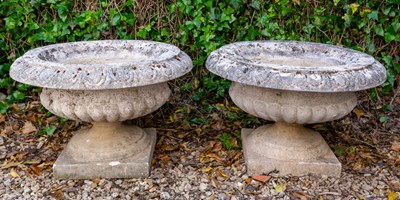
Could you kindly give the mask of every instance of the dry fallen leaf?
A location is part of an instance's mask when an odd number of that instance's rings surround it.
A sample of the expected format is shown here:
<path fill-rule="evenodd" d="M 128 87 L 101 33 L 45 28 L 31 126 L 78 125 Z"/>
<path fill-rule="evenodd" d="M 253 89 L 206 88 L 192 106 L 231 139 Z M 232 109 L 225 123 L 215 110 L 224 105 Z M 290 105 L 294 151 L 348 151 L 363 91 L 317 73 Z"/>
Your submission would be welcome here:
<path fill-rule="evenodd" d="M 236 126 L 241 126 L 242 122 L 241 124 L 241 121 L 236 121 L 232 123 Z"/>
<path fill-rule="evenodd" d="M 252 178 L 249 178 L 245 179 L 246 184 L 250 185 L 252 182 Z"/>
<path fill-rule="evenodd" d="M 93 188 L 97 187 L 99 184 L 101 180 L 99 177 L 96 177 L 90 180 L 93 182 L 91 185 Z"/>
<path fill-rule="evenodd" d="M 208 148 L 208 149 L 212 149 L 215 144 L 215 141 L 209 141 L 207 142 Z"/>
<path fill-rule="evenodd" d="M 26 160 L 22 162 L 22 164 L 27 165 L 37 164 L 41 163 L 41 160 L 39 159 L 35 159 L 37 160 Z M 19 158 L 22 159 L 22 158 L 23 157 Z M 24 155 L 26 154 L 21 154 Z"/>
<path fill-rule="evenodd" d="M 391 146 L 391 150 L 396 151 L 400 151 L 400 141 L 394 141 Z"/>
<path fill-rule="evenodd" d="M 31 123 L 33 122 L 27 121 L 21 129 L 21 133 L 24 134 L 28 134 L 34 132 L 38 131 L 37 130 L 36 127 Z"/>
<path fill-rule="evenodd" d="M 49 166 L 53 166 L 54 162 L 55 161 L 46 161 L 48 162 L 44 162 L 38 165 L 38 167 L 42 168 L 45 167 Z"/>
<path fill-rule="evenodd" d="M 220 156 L 218 154 L 214 153 L 208 153 L 206 156 L 212 160 L 214 160 L 220 162 L 221 160 Z"/>
<path fill-rule="evenodd" d="M 10 173 L 13 178 L 20 177 L 20 175 L 13 169 L 15 168 L 11 168 Z"/>
<path fill-rule="evenodd" d="M 25 119 L 32 122 L 37 122 L 38 120 L 38 115 L 36 114 L 31 113 L 27 114 Z"/>
<path fill-rule="evenodd" d="M 230 140 L 230 144 L 234 147 L 238 147 L 238 143 L 236 138 L 232 137 Z"/>
<path fill-rule="evenodd" d="M 16 111 L 17 111 L 21 110 L 19 106 L 18 105 L 14 103 L 14 104 L 11 105 L 11 109 L 12 108 Z"/>
<path fill-rule="evenodd" d="M 294 194 L 292 195 L 301 200 L 315 199 L 314 198 L 314 197 L 308 194 L 301 192 L 295 192 L 291 194 Z"/>
<path fill-rule="evenodd" d="M 47 117 L 46 122 L 49 123 L 53 122 L 59 119 L 58 118 L 57 116 L 52 116 L 48 118 Z"/>
<path fill-rule="evenodd" d="M 41 176 L 42 173 L 40 168 L 35 165 L 31 165 L 30 167 L 34 173 L 38 176 Z"/>
<path fill-rule="evenodd" d="M 184 132 L 177 135 L 177 137 L 181 139 L 185 138 L 189 133 L 190 132 Z"/>
<path fill-rule="evenodd" d="M 59 190 L 57 192 L 56 190 L 53 194 L 53 195 L 56 200 L 65 200 L 66 199 L 63 192 Z"/>
<path fill-rule="evenodd" d="M 13 130 L 12 126 L 5 126 L 1 132 L 0 135 L 5 136 L 6 136 L 11 133 L 15 131 Z"/>
<path fill-rule="evenodd" d="M 162 154 L 164 155 L 160 155 L 159 158 L 161 161 L 163 165 L 167 165 L 169 161 L 169 156 L 166 154 Z"/>
<path fill-rule="evenodd" d="M 215 198 L 214 194 L 212 194 L 209 198 L 209 200 L 214 200 Z"/>
<path fill-rule="evenodd" d="M 222 148 L 222 144 L 219 140 L 218 142 L 216 142 L 212 148 L 212 151 L 215 152 L 219 152 Z"/>
<path fill-rule="evenodd" d="M 161 148 L 162 151 L 173 151 L 179 148 L 179 146 L 177 145 L 163 145 Z"/>
<path fill-rule="evenodd" d="M 61 185 L 57 187 L 52 189 L 51 191 L 54 191 L 52 192 L 58 191 L 66 187 L 67 186 Z"/>
<path fill-rule="evenodd" d="M 275 190 L 277 193 L 284 192 L 286 189 L 286 184 L 284 183 L 285 184 L 280 184 L 275 186 Z"/>
<path fill-rule="evenodd" d="M 358 119 L 359 119 L 366 114 L 360 109 L 356 108 L 352 111 L 356 114 L 357 118 Z"/>
<path fill-rule="evenodd" d="M 32 179 L 34 179 L 34 177 L 32 173 L 31 174 L 27 167 L 23 167 L 22 170 L 24 171 L 25 175 Z"/>
<path fill-rule="evenodd" d="M 260 182 L 265 182 L 271 179 L 271 176 L 261 175 L 255 175 L 257 176 L 252 176 L 253 179 Z"/>
<path fill-rule="evenodd" d="M 195 131 L 199 136 L 202 132 L 202 129 L 198 128 L 196 128 Z"/>
<path fill-rule="evenodd" d="M 6 163 L 7 162 L 3 163 L 3 164 L 0 168 L 1 169 L 6 169 L 11 167 L 15 167 L 19 165 L 20 164 L 22 163 L 18 162 L 12 162 Z"/>
<path fill-rule="evenodd" d="M 397 192 L 391 191 L 392 192 L 388 192 L 388 200 L 395 200 L 399 197 L 398 196 Z"/>
<path fill-rule="evenodd" d="M 211 178 L 211 185 L 215 188 L 217 188 L 217 185 L 215 181 L 213 175 Z"/>
<path fill-rule="evenodd" d="M 211 128 L 212 128 L 217 131 L 225 129 L 227 127 L 225 127 L 223 122 L 219 121 L 218 121 L 212 125 L 211 124 Z"/>
<path fill-rule="evenodd" d="M 6 115 L 0 115 L 0 123 L 5 121 Z"/>
<path fill-rule="evenodd" d="M 202 170 L 203 173 L 207 173 L 211 171 L 212 170 L 211 163 L 209 166 L 203 169 Z"/>

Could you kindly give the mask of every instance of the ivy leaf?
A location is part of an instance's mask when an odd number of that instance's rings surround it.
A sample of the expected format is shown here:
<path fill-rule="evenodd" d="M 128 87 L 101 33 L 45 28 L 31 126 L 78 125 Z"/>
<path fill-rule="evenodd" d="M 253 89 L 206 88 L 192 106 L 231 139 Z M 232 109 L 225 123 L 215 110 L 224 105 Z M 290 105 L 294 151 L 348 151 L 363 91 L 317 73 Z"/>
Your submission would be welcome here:
<path fill-rule="evenodd" d="M 356 11 L 357 11 L 359 6 L 361 6 L 357 3 L 353 3 L 349 5 L 349 6 L 351 10 L 353 15 Z"/>
<path fill-rule="evenodd" d="M 378 20 L 378 11 L 375 10 L 373 11 L 367 15 L 369 19 L 373 19 Z"/>
<path fill-rule="evenodd" d="M 351 22 L 353 18 L 353 16 L 346 13 L 346 15 L 345 13 L 343 17 L 342 15 L 342 19 L 346 22 L 345 23 L 346 26 L 350 26 Z"/>
<path fill-rule="evenodd" d="M 35 30 L 40 28 L 38 24 L 34 22 L 30 22 L 29 25 L 29 30 Z"/>
<path fill-rule="evenodd" d="M 52 137 L 53 136 L 56 129 L 56 127 L 54 126 L 46 126 L 43 130 L 48 136 Z"/>
<path fill-rule="evenodd" d="M 386 126 L 386 125 L 390 120 L 390 118 L 389 117 L 385 115 L 381 115 L 379 119 L 379 121 L 384 125 L 382 126 Z"/>
<path fill-rule="evenodd" d="M 0 113 L 3 114 L 7 113 L 9 106 L 5 103 L 0 102 Z"/>
<path fill-rule="evenodd" d="M 25 98 L 25 94 L 20 92 L 20 91 L 17 90 L 12 93 L 12 97 L 16 99 L 17 100 L 23 100 Z"/>
<path fill-rule="evenodd" d="M 20 84 L 17 86 L 18 90 L 23 91 L 27 91 L 28 90 L 28 86 L 24 84 Z"/>
<path fill-rule="evenodd" d="M 57 4 L 58 11 L 58 15 L 64 23 L 66 21 L 68 14 L 68 7 L 63 4 Z"/>
<path fill-rule="evenodd" d="M 396 32 L 400 29 L 400 25 L 399 20 L 397 17 L 392 23 L 392 25 L 394 32 Z"/>
<path fill-rule="evenodd" d="M 336 145 L 332 148 L 334 149 L 334 154 L 339 157 L 343 156 L 345 152 L 345 147 L 344 147 L 340 145 Z"/>
<path fill-rule="evenodd" d="M 213 1 L 211 0 L 208 1 L 204 3 L 206 6 L 206 7 L 211 8 L 212 8 Z"/>
<path fill-rule="evenodd" d="M 255 0 L 251 2 L 250 6 L 257 10 L 260 10 L 260 2 L 257 0 Z"/>
<path fill-rule="evenodd" d="M 395 65 L 393 65 L 395 70 L 396 70 L 397 73 L 400 73 L 400 64 L 396 63 L 393 64 Z"/>
<path fill-rule="evenodd" d="M 333 0 L 335 6 L 337 6 L 337 4 L 341 1 L 339 0 Z"/>
<path fill-rule="evenodd" d="M 4 19 L 6 23 L 6 28 L 7 30 L 11 30 L 11 29 L 15 28 L 16 24 L 16 23 L 15 19 L 8 17 L 4 18 Z"/>
<path fill-rule="evenodd" d="M 111 24 L 112 26 L 116 26 L 120 20 L 121 16 L 118 14 L 117 14 L 113 16 L 111 20 Z"/>
<path fill-rule="evenodd" d="M 386 32 L 384 35 L 384 37 L 385 41 L 389 43 L 390 42 L 396 39 L 396 35 L 392 35 L 391 33 Z"/>
<path fill-rule="evenodd" d="M 384 31 L 381 24 L 378 25 L 374 27 L 374 31 L 377 35 L 382 36 L 384 36 Z"/>

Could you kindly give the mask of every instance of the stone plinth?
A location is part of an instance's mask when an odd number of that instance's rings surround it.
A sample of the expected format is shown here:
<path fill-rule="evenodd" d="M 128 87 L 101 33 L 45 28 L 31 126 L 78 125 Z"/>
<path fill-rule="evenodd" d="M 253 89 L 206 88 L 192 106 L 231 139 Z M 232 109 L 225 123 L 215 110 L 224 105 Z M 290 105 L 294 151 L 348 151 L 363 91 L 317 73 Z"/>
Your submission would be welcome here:
<path fill-rule="evenodd" d="M 130 132 L 125 132 L 122 137 L 118 136 L 119 132 L 109 132 L 109 136 L 104 136 L 95 140 L 85 140 L 90 147 L 77 146 L 81 148 L 74 149 L 75 143 L 81 145 L 82 141 L 78 137 L 91 130 L 81 130 L 76 133 L 76 137 L 70 141 L 66 150 L 60 154 L 53 167 L 54 176 L 60 179 L 90 179 L 94 177 L 111 178 L 129 178 L 133 177 L 140 178 L 144 178 L 150 176 L 151 163 L 154 149 L 156 142 L 156 131 L 153 127 L 141 130 L 139 135 L 143 138 L 134 138 L 137 139 L 132 141 L 126 140 L 104 145 L 104 139 L 106 138 L 112 140 L 116 137 L 123 139 L 130 139 L 132 136 L 137 134 L 134 130 L 130 130 Z M 114 156 L 122 153 L 117 151 L 124 151 L 123 153 L 126 155 Z M 125 129 L 134 129 L 131 125 Z M 141 149 L 136 149 L 138 145 Z M 93 136 L 98 135 L 96 132 Z M 93 137 L 84 137 L 87 138 L 95 138 Z M 147 141 L 139 141 L 144 139 Z M 97 127 L 101 128 L 105 127 Z"/>
<path fill-rule="evenodd" d="M 267 174 L 272 171 L 278 170 L 280 174 L 290 174 L 299 176 L 311 174 L 317 175 L 340 176 L 341 170 L 341 164 L 330 149 L 328 145 L 319 133 L 303 127 L 294 127 L 282 125 L 278 123 L 273 125 L 266 125 L 256 129 L 242 129 L 241 135 L 245 161 L 247 165 L 247 174 L 251 176 L 263 174 Z"/>

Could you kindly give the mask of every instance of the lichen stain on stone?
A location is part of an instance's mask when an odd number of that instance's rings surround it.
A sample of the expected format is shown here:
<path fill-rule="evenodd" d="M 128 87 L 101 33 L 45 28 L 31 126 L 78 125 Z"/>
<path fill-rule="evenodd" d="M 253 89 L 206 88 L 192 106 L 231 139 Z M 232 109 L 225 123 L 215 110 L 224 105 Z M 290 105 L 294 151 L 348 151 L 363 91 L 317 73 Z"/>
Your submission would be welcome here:
<path fill-rule="evenodd" d="M 108 165 L 112 166 L 116 166 L 122 164 L 118 161 L 113 161 L 108 163 L 110 164 Z"/>

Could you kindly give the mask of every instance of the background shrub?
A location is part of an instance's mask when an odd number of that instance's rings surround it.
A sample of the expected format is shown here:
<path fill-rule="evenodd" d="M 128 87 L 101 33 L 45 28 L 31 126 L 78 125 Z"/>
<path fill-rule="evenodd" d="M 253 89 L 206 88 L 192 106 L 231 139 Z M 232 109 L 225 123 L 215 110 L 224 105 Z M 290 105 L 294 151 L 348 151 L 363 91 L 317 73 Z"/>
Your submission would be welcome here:
<path fill-rule="evenodd" d="M 1 0 L 0 8 L 0 90 L 3 95 L 0 105 L 0 112 L 5 113 L 11 104 L 25 99 L 27 93 L 38 91 L 22 84 L 15 84 L 8 76 L 10 64 L 29 49 L 36 47 L 54 43 L 88 40 L 111 39 L 143 39 L 160 41 L 176 45 L 191 56 L 195 65 L 193 73 L 181 79 L 178 85 L 181 91 L 190 93 L 193 101 L 205 105 L 214 100 L 221 100 L 225 95 L 230 83 L 211 74 L 205 69 L 204 64 L 208 54 L 220 46 L 236 41 L 251 40 L 295 40 L 319 42 L 344 46 L 371 54 L 387 67 L 388 78 L 385 84 L 378 89 L 379 93 L 388 94 L 398 87 L 400 68 L 399 60 L 400 38 L 400 0 L 379 1 L 375 0 L 352 1 L 344 0 L 242 0 L 172 0 L 168 1 L 124 0 L 76 0 L 72 1 L 60 0 Z M 371 90 L 372 97 L 376 96 L 376 90 Z"/>

